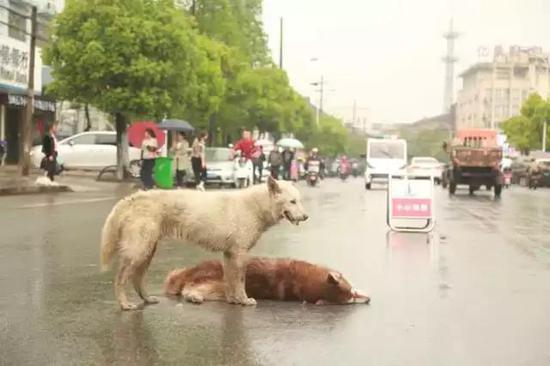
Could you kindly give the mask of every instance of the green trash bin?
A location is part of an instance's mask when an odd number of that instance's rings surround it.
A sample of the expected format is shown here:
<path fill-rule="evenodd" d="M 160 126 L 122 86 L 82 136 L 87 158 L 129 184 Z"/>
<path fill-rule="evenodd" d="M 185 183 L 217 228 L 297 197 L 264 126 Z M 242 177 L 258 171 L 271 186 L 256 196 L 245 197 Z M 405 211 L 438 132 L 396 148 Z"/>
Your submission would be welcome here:
<path fill-rule="evenodd" d="M 155 159 L 155 163 L 153 175 L 156 184 L 158 188 L 169 189 L 173 188 L 173 176 L 172 171 L 173 163 L 173 159 L 168 157 L 159 157 Z"/>

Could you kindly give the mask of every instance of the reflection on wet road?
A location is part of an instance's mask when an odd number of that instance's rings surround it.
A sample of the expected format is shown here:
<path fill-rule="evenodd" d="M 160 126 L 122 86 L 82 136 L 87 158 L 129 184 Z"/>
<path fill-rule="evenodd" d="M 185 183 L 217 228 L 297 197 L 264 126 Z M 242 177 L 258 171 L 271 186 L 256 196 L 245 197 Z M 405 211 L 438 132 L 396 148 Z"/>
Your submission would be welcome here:
<path fill-rule="evenodd" d="M 388 233 L 385 223 L 385 192 L 381 190 L 365 191 L 360 180 L 345 181 L 326 181 L 318 188 L 301 187 L 311 220 L 297 227 L 284 223 L 267 233 L 252 253 L 258 255 L 293 257 L 328 265 L 343 272 L 356 286 L 372 294 L 372 305 L 321 307 L 291 303 L 261 302 L 256 307 L 246 308 L 218 303 L 179 306 L 176 300 L 162 298 L 160 304 L 146 307 L 143 311 L 124 313 L 118 311 L 112 291 L 112 273 L 100 274 L 98 267 L 99 232 L 106 215 L 123 191 L 80 193 L 52 196 L 1 198 L 0 273 L 0 365 L 349 365 L 550 365 L 550 224 L 550 190 L 533 191 L 518 188 L 506 190 L 497 202 L 488 193 L 480 192 L 472 198 L 463 192 L 451 198 L 437 188 L 438 225 L 431 235 Z M 148 280 L 150 291 L 160 295 L 163 279 L 169 270 L 217 256 L 194 247 L 168 242 L 163 244 L 153 262 Z"/>

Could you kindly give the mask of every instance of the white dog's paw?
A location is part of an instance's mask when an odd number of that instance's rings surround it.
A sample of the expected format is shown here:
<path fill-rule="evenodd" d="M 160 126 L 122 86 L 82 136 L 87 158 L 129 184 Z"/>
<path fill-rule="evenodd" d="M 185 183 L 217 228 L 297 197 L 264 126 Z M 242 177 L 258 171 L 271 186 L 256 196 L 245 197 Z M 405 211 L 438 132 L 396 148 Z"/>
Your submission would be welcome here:
<path fill-rule="evenodd" d="M 245 298 L 229 297 L 228 296 L 227 301 L 228 303 L 233 304 L 249 306 L 252 306 L 257 304 L 256 300 L 253 298 L 243 297 Z"/>
<path fill-rule="evenodd" d="M 157 297 L 153 296 L 149 296 L 144 299 L 145 304 L 157 304 L 159 303 L 159 299 Z"/>
<path fill-rule="evenodd" d="M 196 304 L 200 304 L 204 302 L 204 300 L 203 296 L 195 293 L 190 293 L 185 296 L 185 300 L 192 303 Z"/>
<path fill-rule="evenodd" d="M 122 303 L 120 304 L 121 310 L 125 311 L 129 311 L 136 310 L 139 308 L 138 305 L 131 303 Z"/>

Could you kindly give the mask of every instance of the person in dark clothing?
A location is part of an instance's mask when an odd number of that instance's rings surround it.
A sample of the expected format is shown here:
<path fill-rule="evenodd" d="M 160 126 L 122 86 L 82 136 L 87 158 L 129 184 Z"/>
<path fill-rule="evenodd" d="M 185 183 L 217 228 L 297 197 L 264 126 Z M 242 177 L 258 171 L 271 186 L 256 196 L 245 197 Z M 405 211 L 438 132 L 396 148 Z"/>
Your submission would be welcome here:
<path fill-rule="evenodd" d="M 278 180 L 279 176 L 280 168 L 282 164 L 282 155 L 280 150 L 279 149 L 281 148 L 274 148 L 270 153 L 268 158 L 268 162 L 270 166 L 270 171 L 273 178 Z"/>
<path fill-rule="evenodd" d="M 47 133 L 44 137 L 42 145 L 42 152 L 45 156 L 44 163 L 42 167 L 47 173 L 47 177 L 53 182 L 56 174 L 57 158 L 57 142 L 55 134 L 56 130 L 56 125 L 52 124 L 49 128 Z"/>
<path fill-rule="evenodd" d="M 253 172 L 254 184 L 258 183 L 262 183 L 262 175 L 264 164 L 266 160 L 266 157 L 263 151 L 263 146 L 259 145 L 255 150 L 252 155 L 253 155 Z"/>
<path fill-rule="evenodd" d="M 283 179 L 286 180 L 290 180 L 291 178 L 291 170 L 292 162 L 294 158 L 294 153 L 291 149 L 287 148 L 286 147 L 282 154 L 283 166 Z"/>

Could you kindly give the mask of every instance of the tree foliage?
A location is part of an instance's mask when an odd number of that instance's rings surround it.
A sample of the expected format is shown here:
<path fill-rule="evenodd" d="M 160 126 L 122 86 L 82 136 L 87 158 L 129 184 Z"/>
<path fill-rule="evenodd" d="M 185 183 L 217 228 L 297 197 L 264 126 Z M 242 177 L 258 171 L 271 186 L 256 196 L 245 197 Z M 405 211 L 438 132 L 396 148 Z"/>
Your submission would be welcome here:
<path fill-rule="evenodd" d="M 550 121 L 550 101 L 543 99 L 539 94 L 532 94 L 523 104 L 520 115 L 515 116 L 503 122 L 501 127 L 506 135 L 510 144 L 514 146 L 524 154 L 528 154 L 530 150 L 540 149 L 542 145 L 543 124 Z M 550 131 L 547 131 L 547 140 L 550 141 Z"/>

